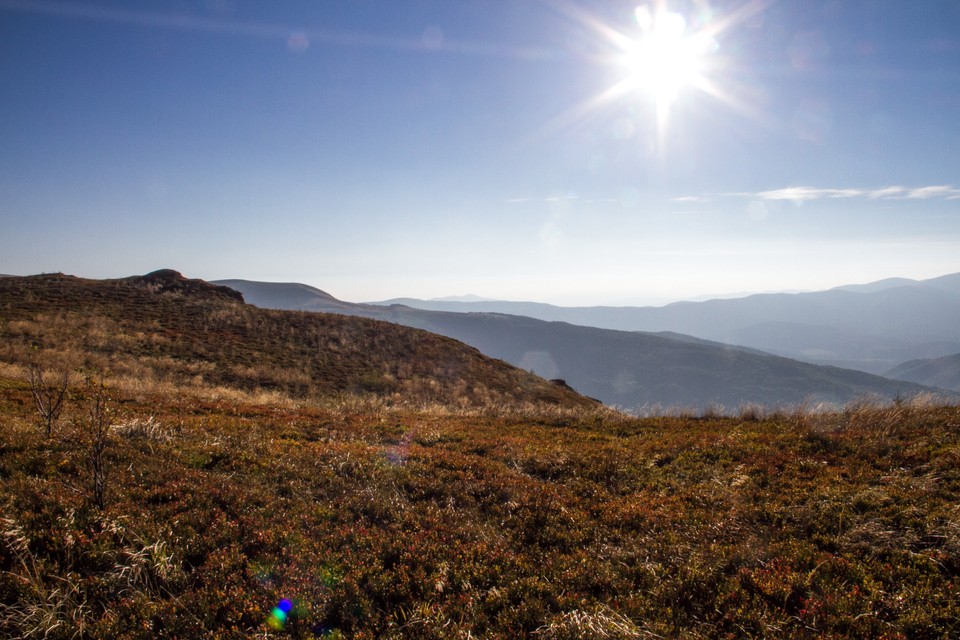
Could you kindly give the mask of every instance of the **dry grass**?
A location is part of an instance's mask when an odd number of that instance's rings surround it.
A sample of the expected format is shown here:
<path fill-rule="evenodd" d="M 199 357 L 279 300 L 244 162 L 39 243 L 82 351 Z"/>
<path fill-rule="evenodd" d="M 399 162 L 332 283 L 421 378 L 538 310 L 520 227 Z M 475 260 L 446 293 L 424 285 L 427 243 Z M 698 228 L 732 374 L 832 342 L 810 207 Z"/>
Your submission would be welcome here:
<path fill-rule="evenodd" d="M 81 637 L 86 633 L 86 619 L 90 612 L 77 575 L 51 576 L 45 574 L 34 555 L 30 550 L 29 540 L 21 527 L 13 518 L 0 518 L 0 537 L 5 550 L 13 556 L 13 568 L 3 573 L 18 582 L 23 595 L 12 603 L 0 603 L 0 631 L 12 638 L 36 638 Z"/>
<path fill-rule="evenodd" d="M 631 620 L 606 607 L 599 607 L 596 611 L 590 612 L 575 610 L 564 613 L 556 620 L 534 631 L 532 635 L 545 640 L 583 640 L 587 639 L 634 640 L 642 638 L 659 638 L 664 637 L 650 632 L 645 632 Z"/>
<path fill-rule="evenodd" d="M 81 440 L 47 440 L 29 425 L 26 380 L 0 379 L 4 440 L 0 455 L 0 495 L 7 514 L 0 543 L 0 634 L 16 637 L 127 637 L 135 627 L 154 635 L 239 638 L 274 633 L 266 623 L 271 606 L 285 596 L 299 603 L 283 633 L 310 638 L 321 628 L 338 638 L 477 638 L 810 637 L 951 637 L 960 607 L 956 576 L 960 569 L 960 412 L 919 402 L 909 407 L 864 408 L 801 420 L 797 415 L 636 419 L 608 411 L 576 411 L 531 405 L 523 413 L 428 406 L 413 410 L 352 396 L 315 404 L 259 404 L 201 397 L 158 396 L 144 402 L 114 386 L 107 500 L 101 513 L 90 507 Z M 67 412 L 84 409 L 78 398 Z"/>

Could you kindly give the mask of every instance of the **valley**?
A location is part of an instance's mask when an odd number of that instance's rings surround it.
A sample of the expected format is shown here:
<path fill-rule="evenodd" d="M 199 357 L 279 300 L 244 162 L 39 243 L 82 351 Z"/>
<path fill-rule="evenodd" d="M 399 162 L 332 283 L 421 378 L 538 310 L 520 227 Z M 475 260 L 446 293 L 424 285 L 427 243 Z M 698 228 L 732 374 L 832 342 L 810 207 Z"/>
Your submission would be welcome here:
<path fill-rule="evenodd" d="M 657 332 L 605 329 L 557 320 L 545 320 L 505 313 L 502 303 L 439 303 L 435 306 L 458 309 L 462 312 L 421 309 L 401 304 L 381 305 L 346 303 L 307 285 L 226 280 L 219 282 L 241 291 L 248 302 L 262 307 L 307 310 L 369 317 L 423 329 L 460 340 L 487 354 L 551 379 L 559 377 L 584 394 L 631 413 L 647 413 L 682 407 L 699 412 L 707 407 L 727 412 L 752 404 L 775 408 L 801 404 L 841 406 L 856 399 L 871 397 L 887 400 L 931 392 L 949 398 L 959 397 L 956 391 L 929 387 L 907 380 L 894 380 L 862 371 L 801 361 L 763 351 L 678 334 L 673 329 L 690 326 L 680 318 L 675 324 L 661 319 Z M 706 324 L 724 324 L 725 313 L 691 303 L 688 316 Z M 609 312 L 623 316 L 642 312 L 680 313 L 664 309 L 614 309 Z M 568 317 L 579 310 L 554 308 Z M 715 301 L 719 304 L 736 305 L 739 301 Z M 811 332 L 798 329 L 797 334 L 809 336 Z M 492 311 L 463 310 L 487 308 Z M 745 318 L 747 311 L 736 312 Z"/>

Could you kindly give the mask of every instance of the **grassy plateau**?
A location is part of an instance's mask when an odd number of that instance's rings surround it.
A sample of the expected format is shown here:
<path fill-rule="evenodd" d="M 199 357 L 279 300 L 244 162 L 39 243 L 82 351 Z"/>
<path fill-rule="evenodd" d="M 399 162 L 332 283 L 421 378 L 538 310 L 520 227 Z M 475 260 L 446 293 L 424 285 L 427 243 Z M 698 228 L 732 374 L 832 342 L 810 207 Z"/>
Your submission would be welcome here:
<path fill-rule="evenodd" d="M 120 281 L 83 281 L 62 276 L 0 279 L 0 637 L 75 638 L 617 638 L 956 638 L 960 630 L 960 409 L 917 398 L 879 407 L 864 402 L 832 413 L 744 407 L 738 415 L 630 418 L 446 339 L 393 325 L 354 318 L 254 309 L 221 290 L 167 274 Z M 48 422 L 43 411 L 60 385 L 66 390 L 61 412 Z"/>

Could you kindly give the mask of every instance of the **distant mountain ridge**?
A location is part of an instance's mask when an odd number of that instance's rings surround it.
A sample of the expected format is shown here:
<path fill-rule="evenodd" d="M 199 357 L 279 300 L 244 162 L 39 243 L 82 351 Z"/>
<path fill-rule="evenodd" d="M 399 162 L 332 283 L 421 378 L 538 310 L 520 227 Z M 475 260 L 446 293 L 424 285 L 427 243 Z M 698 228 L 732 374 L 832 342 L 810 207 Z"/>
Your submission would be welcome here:
<path fill-rule="evenodd" d="M 939 358 L 915 360 L 904 363 L 887 372 L 886 376 L 894 379 L 903 380 L 960 392 L 960 353 Z"/>
<path fill-rule="evenodd" d="M 843 285 L 835 287 L 829 290 L 834 290 L 847 291 L 859 293 L 873 293 L 887 289 L 903 286 L 911 286 L 919 284 L 922 281 L 905 278 L 888 278 L 880 280 L 861 284 Z"/>
<path fill-rule="evenodd" d="M 759 294 L 739 298 L 675 303 L 661 307 L 560 307 L 542 303 L 512 302 L 505 301 L 464 303 L 399 299 L 391 302 L 432 311 L 504 313 L 607 329 L 656 332 L 671 331 L 727 344 L 750 347 L 815 364 L 825 364 L 880 374 L 908 360 L 940 357 L 960 352 L 960 272 L 926 280 L 894 278 L 861 285 L 848 285 L 820 292 Z"/>
<path fill-rule="evenodd" d="M 797 404 L 809 400 L 841 404 L 865 395 L 876 395 L 891 399 L 900 395 L 909 396 L 931 389 L 908 382 L 891 380 L 867 373 L 805 363 L 778 356 L 668 332 L 657 333 L 603 329 L 500 313 L 459 313 L 424 310 L 402 305 L 383 306 L 342 302 L 317 289 L 280 284 L 272 293 L 270 284 L 232 281 L 248 302 L 258 305 L 365 316 L 420 328 L 465 342 L 486 354 L 548 378 L 562 378 L 580 393 L 628 410 L 654 406 L 707 406 L 719 404 L 731 409 L 752 402 L 768 405 Z M 284 300 L 280 290 L 291 295 Z"/>
<path fill-rule="evenodd" d="M 464 295 L 446 296 L 442 297 L 432 298 L 431 301 L 444 302 L 491 302 L 495 301 L 494 299 L 486 298 L 472 294 L 466 294 Z"/>
<path fill-rule="evenodd" d="M 225 286 L 240 292 L 244 291 L 261 302 L 257 306 L 268 308 L 273 308 L 275 303 L 285 302 L 299 299 L 303 300 L 304 307 L 317 304 L 321 300 L 332 308 L 342 307 L 349 308 L 350 304 L 341 302 L 326 292 L 308 285 L 297 283 L 264 283 L 238 279 L 216 280 L 215 284 Z M 286 304 L 285 309 L 292 310 L 299 309 L 294 305 Z"/>

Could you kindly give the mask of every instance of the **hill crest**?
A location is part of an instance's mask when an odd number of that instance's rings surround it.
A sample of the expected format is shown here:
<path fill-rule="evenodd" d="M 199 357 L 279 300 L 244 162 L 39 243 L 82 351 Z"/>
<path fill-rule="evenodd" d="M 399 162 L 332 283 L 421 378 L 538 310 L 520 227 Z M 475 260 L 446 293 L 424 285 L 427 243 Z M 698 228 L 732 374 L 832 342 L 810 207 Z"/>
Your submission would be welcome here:
<path fill-rule="evenodd" d="M 240 302 L 245 302 L 240 292 L 225 286 L 215 284 L 199 279 L 191 279 L 186 277 L 178 271 L 171 269 L 159 269 L 141 276 L 135 276 L 119 279 L 119 281 L 142 287 L 158 293 L 177 293 L 189 295 L 208 295 L 224 297 Z"/>
<path fill-rule="evenodd" d="M 39 355 L 64 368 L 92 367 L 148 381 L 184 382 L 227 387 L 253 392 L 267 391 L 303 401 L 345 394 L 380 398 L 391 403 L 438 404 L 453 408 L 516 406 L 543 403 L 574 408 L 597 405 L 593 401 L 447 337 L 368 318 L 264 309 L 243 303 L 239 292 L 167 271 L 114 280 L 88 280 L 60 274 L 0 279 L 0 328 L 5 340 L 0 360 L 23 367 Z"/>

